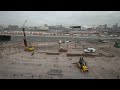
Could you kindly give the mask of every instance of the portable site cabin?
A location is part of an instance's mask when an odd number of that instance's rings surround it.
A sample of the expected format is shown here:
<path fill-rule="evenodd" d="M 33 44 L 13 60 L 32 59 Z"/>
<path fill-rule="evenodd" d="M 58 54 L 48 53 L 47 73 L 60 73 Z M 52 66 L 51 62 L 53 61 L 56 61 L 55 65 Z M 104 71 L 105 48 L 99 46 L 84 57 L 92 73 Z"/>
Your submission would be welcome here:
<path fill-rule="evenodd" d="M 0 41 L 11 41 L 11 36 L 9 35 L 0 35 Z"/>
<path fill-rule="evenodd" d="M 114 46 L 118 48 L 120 48 L 120 42 L 115 42 Z"/>

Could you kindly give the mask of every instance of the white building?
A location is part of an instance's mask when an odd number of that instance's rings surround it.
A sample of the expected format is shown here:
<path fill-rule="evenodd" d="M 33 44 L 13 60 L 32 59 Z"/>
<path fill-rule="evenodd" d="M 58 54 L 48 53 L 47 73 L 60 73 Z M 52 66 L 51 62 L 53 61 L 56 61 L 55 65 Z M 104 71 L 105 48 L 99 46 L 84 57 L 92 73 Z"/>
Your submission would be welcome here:
<path fill-rule="evenodd" d="M 10 30 L 18 30 L 18 25 L 9 25 L 8 28 Z"/>
<path fill-rule="evenodd" d="M 44 26 L 40 26 L 39 25 L 38 30 L 47 30 L 48 32 L 49 28 L 49 27 L 45 25 Z"/>

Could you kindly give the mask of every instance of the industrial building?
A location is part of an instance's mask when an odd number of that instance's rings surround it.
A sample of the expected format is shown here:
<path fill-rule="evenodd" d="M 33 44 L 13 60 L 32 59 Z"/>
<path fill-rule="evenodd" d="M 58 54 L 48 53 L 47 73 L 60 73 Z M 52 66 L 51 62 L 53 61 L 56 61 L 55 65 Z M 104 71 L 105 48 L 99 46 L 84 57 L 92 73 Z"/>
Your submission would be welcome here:
<path fill-rule="evenodd" d="M 81 30 L 81 26 L 70 26 L 69 29 L 72 30 Z"/>

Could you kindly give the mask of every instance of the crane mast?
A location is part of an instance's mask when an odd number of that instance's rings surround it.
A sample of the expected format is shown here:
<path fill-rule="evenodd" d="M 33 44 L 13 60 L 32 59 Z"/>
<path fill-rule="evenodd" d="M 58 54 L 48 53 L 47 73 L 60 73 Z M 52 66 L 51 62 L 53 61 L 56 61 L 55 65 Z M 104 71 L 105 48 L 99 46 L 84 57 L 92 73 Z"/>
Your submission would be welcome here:
<path fill-rule="evenodd" d="M 28 46 L 26 38 L 25 30 L 24 26 L 27 21 L 27 19 L 23 25 L 23 29 L 24 39 L 24 45 L 27 47 Z"/>

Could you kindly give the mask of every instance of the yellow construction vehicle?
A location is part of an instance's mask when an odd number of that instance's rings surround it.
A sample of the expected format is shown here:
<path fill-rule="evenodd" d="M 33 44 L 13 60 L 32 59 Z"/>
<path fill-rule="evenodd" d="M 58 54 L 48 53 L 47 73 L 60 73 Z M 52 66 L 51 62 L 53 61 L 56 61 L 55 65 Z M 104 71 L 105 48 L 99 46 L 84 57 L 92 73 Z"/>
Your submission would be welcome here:
<path fill-rule="evenodd" d="M 30 51 L 28 52 L 34 51 L 34 47 L 30 46 L 29 46 L 25 48 L 25 51 Z"/>
<path fill-rule="evenodd" d="M 88 68 L 86 62 L 82 59 L 84 58 L 80 58 L 79 62 L 75 63 L 72 64 L 76 64 L 79 69 L 83 72 L 88 72 Z"/>
<path fill-rule="evenodd" d="M 84 72 L 88 71 L 88 67 L 85 65 L 80 65 L 80 63 L 77 63 L 77 67 L 80 69 L 81 69 L 82 72 Z"/>

